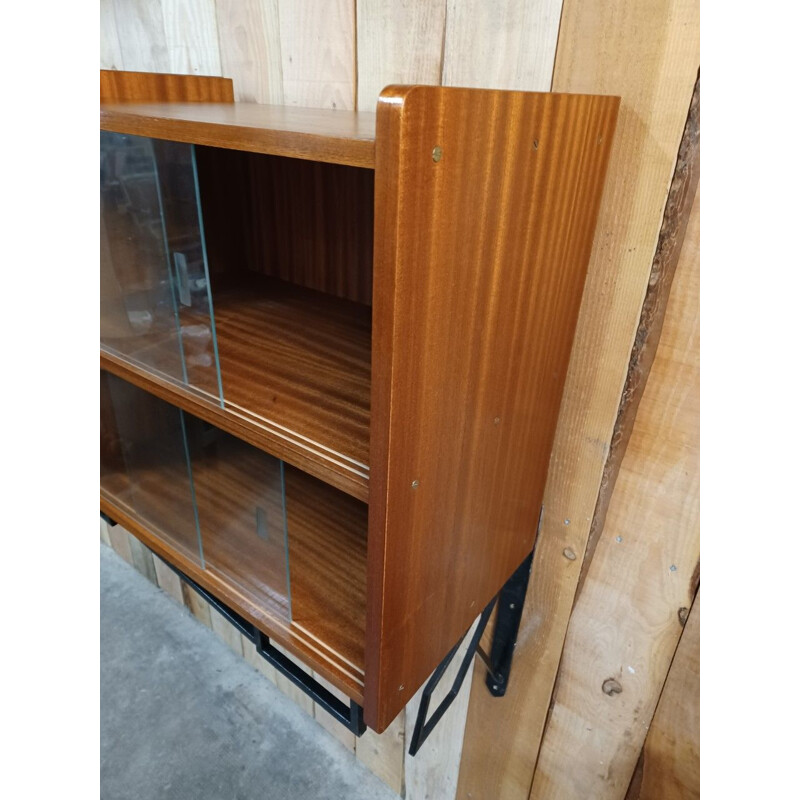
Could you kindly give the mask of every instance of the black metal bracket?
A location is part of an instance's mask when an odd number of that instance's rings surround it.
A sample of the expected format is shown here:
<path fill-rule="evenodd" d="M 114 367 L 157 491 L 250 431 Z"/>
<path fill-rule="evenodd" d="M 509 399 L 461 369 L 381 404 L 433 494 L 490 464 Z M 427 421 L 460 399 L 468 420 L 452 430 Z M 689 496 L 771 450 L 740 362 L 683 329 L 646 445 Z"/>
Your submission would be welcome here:
<path fill-rule="evenodd" d="M 457 696 L 473 658 L 476 653 L 486 664 L 488 672 L 486 682 L 492 696 L 500 697 L 504 695 L 508 684 L 512 659 L 517 637 L 532 564 L 532 551 L 509 579 L 498 594 L 485 608 L 474 632 L 452 687 L 430 718 L 426 718 L 432 694 L 465 638 L 460 639 L 436 669 L 424 688 L 409 749 L 409 755 L 414 756 Z M 495 605 L 497 609 L 491 655 L 485 654 L 479 643 Z"/>
<path fill-rule="evenodd" d="M 326 711 L 353 733 L 359 737 L 367 730 L 363 717 L 363 708 L 352 699 L 349 706 L 333 694 L 285 654 L 276 648 L 270 641 L 269 637 L 207 590 L 169 562 L 165 562 L 178 576 L 188 584 L 244 636 L 255 645 L 257 653 Z"/>
<path fill-rule="evenodd" d="M 491 694 L 496 697 L 504 696 L 508 684 L 513 656 L 518 633 L 532 565 L 533 551 L 512 575 L 500 591 L 497 601 L 497 612 L 490 656 L 488 656 L 478 647 L 478 654 L 486 665 L 488 671 L 486 679 L 486 684 Z"/>
<path fill-rule="evenodd" d="M 363 715 L 363 708 L 353 700 L 347 705 L 316 680 L 296 663 L 272 644 L 267 636 L 246 619 L 232 609 L 170 562 L 164 561 L 168 566 L 241 633 L 245 637 L 254 644 L 258 653 L 277 670 L 355 735 L 360 737 L 366 730 Z M 111 525 L 117 524 L 101 511 L 101 516 Z"/>
<path fill-rule="evenodd" d="M 100 516 L 111 528 L 117 525 L 116 521 L 109 516 L 101 510 L 100 512 Z"/>
<path fill-rule="evenodd" d="M 436 669 L 423 690 L 415 725 L 409 749 L 409 755 L 414 756 L 457 696 L 476 651 L 497 599 L 493 598 L 482 613 L 480 619 L 471 639 L 451 689 L 427 721 L 426 718 L 432 694 L 462 643 L 463 635 Z"/>

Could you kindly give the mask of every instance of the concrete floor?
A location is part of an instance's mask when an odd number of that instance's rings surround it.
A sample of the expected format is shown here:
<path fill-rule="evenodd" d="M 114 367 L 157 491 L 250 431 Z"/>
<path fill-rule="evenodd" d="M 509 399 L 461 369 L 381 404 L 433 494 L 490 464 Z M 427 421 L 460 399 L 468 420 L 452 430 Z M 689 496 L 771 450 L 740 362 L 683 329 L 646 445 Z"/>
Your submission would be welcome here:
<path fill-rule="evenodd" d="M 232 653 L 215 635 L 108 548 L 101 544 L 101 797 L 105 800 L 251 800 L 339 800 L 398 800 L 396 795 L 252 667 Z"/>

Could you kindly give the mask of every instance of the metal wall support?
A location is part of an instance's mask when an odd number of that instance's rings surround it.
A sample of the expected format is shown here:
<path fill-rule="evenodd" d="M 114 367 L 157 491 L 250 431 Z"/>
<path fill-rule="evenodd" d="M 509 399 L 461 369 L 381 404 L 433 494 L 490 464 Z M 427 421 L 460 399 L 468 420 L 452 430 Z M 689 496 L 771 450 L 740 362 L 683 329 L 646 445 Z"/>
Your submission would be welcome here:
<path fill-rule="evenodd" d="M 409 749 L 409 755 L 414 756 L 457 696 L 476 651 L 497 599 L 493 598 L 482 613 L 480 619 L 471 639 L 451 689 L 428 720 L 426 718 L 431 696 L 464 639 L 463 635 L 433 673 L 423 691 L 415 725 Z"/>
<path fill-rule="evenodd" d="M 488 670 L 486 682 L 492 696 L 500 697 L 504 695 L 508 684 L 512 659 L 517 637 L 532 564 L 532 551 L 509 579 L 498 594 L 483 611 L 450 691 L 426 722 L 426 718 L 432 694 L 462 643 L 463 636 L 434 671 L 423 691 L 408 755 L 413 757 L 456 697 L 476 652 L 486 665 Z M 487 655 L 481 648 L 479 643 L 495 605 L 497 609 L 491 654 Z"/>
<path fill-rule="evenodd" d="M 498 596 L 497 611 L 491 651 L 489 657 L 479 649 L 479 655 L 486 664 L 488 670 L 486 684 L 491 694 L 496 697 L 502 697 L 506 691 L 524 603 L 532 565 L 532 552 L 514 573 L 501 590 Z"/>

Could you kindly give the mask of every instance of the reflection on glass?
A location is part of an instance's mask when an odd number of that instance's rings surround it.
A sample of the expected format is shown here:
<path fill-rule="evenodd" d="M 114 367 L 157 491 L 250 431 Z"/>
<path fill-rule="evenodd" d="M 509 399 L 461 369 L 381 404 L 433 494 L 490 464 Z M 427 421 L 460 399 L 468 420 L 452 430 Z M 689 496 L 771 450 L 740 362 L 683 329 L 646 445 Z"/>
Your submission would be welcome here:
<path fill-rule="evenodd" d="M 198 515 L 207 567 L 225 578 L 258 606 L 269 606 L 287 618 L 291 617 L 284 473 L 281 461 L 198 419 L 186 415 L 187 442 L 191 459 Z"/>
<path fill-rule="evenodd" d="M 192 145 L 101 131 L 101 343 L 119 356 L 221 400 L 221 388 L 201 214 Z"/>
<path fill-rule="evenodd" d="M 104 371 L 101 375 L 101 486 L 116 500 L 128 506 L 147 527 L 196 563 L 203 565 L 202 547 L 196 522 L 191 476 L 183 430 L 182 411 Z"/>
<path fill-rule="evenodd" d="M 282 462 L 108 373 L 101 372 L 101 486 L 114 500 L 127 506 L 155 534 L 200 565 L 224 579 L 257 606 L 289 619 L 291 615 L 284 471 Z"/>

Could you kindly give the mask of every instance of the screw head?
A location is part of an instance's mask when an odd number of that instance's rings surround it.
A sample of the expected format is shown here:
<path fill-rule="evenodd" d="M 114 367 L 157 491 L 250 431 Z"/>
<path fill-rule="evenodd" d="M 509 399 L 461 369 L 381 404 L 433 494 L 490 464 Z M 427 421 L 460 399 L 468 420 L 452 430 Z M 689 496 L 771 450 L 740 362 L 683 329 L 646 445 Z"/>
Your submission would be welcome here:
<path fill-rule="evenodd" d="M 442 156 L 442 148 L 438 145 L 433 148 L 432 154 L 432 158 L 435 163 L 437 163 L 441 160 Z"/>
<path fill-rule="evenodd" d="M 498 425 L 500 422 L 500 417 L 498 416 L 499 417 L 495 417 L 493 421 L 495 425 Z"/>
<path fill-rule="evenodd" d="M 673 572 L 677 571 L 677 566 L 673 564 L 673 566 L 672 564 L 669 569 L 672 573 Z"/>
<path fill-rule="evenodd" d="M 419 480 L 416 480 L 416 479 L 412 481 L 411 486 L 412 489 L 417 489 L 419 486 Z"/>
<path fill-rule="evenodd" d="M 497 689 L 498 691 L 498 684 L 497 686 L 496 684 L 492 686 L 492 689 L 496 691 Z"/>
<path fill-rule="evenodd" d="M 515 603 L 510 603 L 509 606 L 510 609 L 515 609 Z"/>

